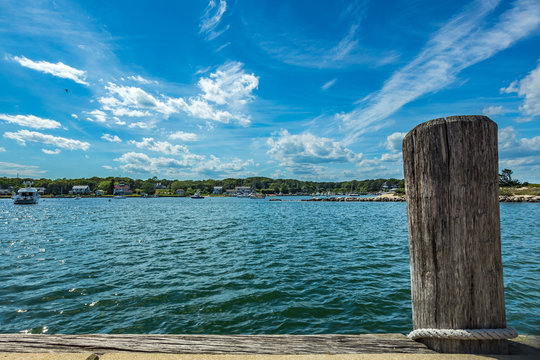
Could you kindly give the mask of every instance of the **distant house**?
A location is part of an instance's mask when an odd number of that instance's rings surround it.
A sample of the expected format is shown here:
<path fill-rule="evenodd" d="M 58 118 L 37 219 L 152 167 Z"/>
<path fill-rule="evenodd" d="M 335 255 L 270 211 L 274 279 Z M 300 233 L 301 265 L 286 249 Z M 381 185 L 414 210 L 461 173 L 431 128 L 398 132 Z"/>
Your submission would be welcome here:
<path fill-rule="evenodd" d="M 36 188 L 39 194 L 42 195 L 46 194 L 46 188 L 44 187 L 38 187 Z"/>
<path fill-rule="evenodd" d="M 237 186 L 239 187 L 235 187 L 235 191 L 237 195 L 237 196 L 248 195 L 252 193 L 251 187 L 247 186 Z"/>
<path fill-rule="evenodd" d="M 387 183 L 385 182 L 384 182 L 381 187 L 381 191 L 385 191 L 385 192 L 389 190 L 389 187 Z"/>
<path fill-rule="evenodd" d="M 106 193 L 102 190 L 99 190 L 99 189 L 95 191 L 95 195 L 98 196 L 102 196 Z"/>
<path fill-rule="evenodd" d="M 237 186 L 239 187 L 234 187 L 236 188 L 232 190 L 230 189 L 225 192 L 227 196 L 246 197 L 248 197 L 252 192 L 251 187 L 245 186 Z"/>
<path fill-rule="evenodd" d="M 128 184 L 116 184 L 114 188 L 114 190 L 113 195 L 130 195 L 133 193 Z"/>
<path fill-rule="evenodd" d="M 9 189 L 0 189 L 0 195 L 11 195 L 12 193 L 13 192 Z"/>
<path fill-rule="evenodd" d="M 183 195 L 185 194 L 185 190 L 183 189 L 177 189 L 176 192 L 177 195 Z"/>
<path fill-rule="evenodd" d="M 159 190 L 163 190 L 168 188 L 160 183 L 156 183 L 155 185 L 154 183 L 154 189 Z"/>
<path fill-rule="evenodd" d="M 90 194 L 90 189 L 88 185 L 75 185 L 70 192 L 70 193 L 75 194 Z"/>
<path fill-rule="evenodd" d="M 223 193 L 223 187 L 219 186 L 215 186 L 213 190 L 213 194 L 217 194 L 219 195 Z"/>

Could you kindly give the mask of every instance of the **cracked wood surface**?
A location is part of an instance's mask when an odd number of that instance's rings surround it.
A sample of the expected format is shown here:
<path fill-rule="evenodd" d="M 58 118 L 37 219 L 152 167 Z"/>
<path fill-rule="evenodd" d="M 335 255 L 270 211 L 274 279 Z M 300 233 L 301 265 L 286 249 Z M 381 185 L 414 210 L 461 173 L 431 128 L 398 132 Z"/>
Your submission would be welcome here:
<path fill-rule="evenodd" d="M 17 334 L 0 334 L 0 352 L 93 352 L 97 353 L 120 352 L 143 352 L 189 354 L 330 354 L 375 353 L 405 353 L 424 354 L 435 353 L 420 343 L 412 341 L 400 334 L 333 335 L 152 335 L 108 335 L 102 334 L 80 335 L 39 335 Z"/>

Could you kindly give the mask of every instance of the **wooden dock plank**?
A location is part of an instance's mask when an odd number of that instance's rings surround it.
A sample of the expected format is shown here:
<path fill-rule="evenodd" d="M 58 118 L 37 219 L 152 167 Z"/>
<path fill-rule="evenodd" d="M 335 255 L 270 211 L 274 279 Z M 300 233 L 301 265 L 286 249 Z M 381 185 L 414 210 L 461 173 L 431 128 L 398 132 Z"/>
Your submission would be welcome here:
<path fill-rule="evenodd" d="M 92 352 L 99 353 L 122 352 L 166 353 L 177 354 L 332 354 L 375 353 L 430 354 L 435 353 L 424 345 L 410 340 L 400 334 L 333 335 L 160 335 L 156 334 L 132 335 L 108 335 L 102 334 L 80 335 L 41 335 L 19 334 L 0 334 L 0 352 L 36 353 L 41 352 Z"/>

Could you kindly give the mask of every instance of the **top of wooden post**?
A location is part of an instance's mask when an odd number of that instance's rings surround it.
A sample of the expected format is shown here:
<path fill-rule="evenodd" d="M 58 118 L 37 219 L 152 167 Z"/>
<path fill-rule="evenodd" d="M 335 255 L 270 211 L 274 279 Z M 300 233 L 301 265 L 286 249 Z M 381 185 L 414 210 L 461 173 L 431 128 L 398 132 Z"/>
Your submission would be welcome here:
<path fill-rule="evenodd" d="M 403 140 L 405 143 L 405 138 L 409 137 L 421 129 L 442 124 L 448 124 L 454 122 L 483 122 L 494 123 L 496 126 L 496 123 L 488 117 L 483 115 L 458 115 L 454 116 L 449 116 L 445 118 L 438 118 L 427 121 L 420 124 L 416 126 L 407 133 Z"/>

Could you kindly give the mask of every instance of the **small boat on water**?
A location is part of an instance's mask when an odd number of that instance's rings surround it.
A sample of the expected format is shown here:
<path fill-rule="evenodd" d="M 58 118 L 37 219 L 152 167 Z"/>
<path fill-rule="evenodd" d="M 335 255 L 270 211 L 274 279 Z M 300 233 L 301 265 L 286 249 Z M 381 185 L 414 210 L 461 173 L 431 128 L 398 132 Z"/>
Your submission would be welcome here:
<path fill-rule="evenodd" d="M 82 199 L 81 198 L 81 197 L 82 196 L 78 195 L 73 199 L 78 200 Z"/>
<path fill-rule="evenodd" d="M 204 199 L 204 195 L 203 197 L 200 193 L 200 190 L 196 190 L 198 191 L 193 195 L 190 197 L 193 199 Z"/>
<path fill-rule="evenodd" d="M 14 200 L 14 204 L 37 204 L 40 198 L 40 195 L 37 189 L 29 186 L 31 184 L 25 183 L 25 187 L 18 190 L 17 194 L 13 195 L 12 199 Z"/>

